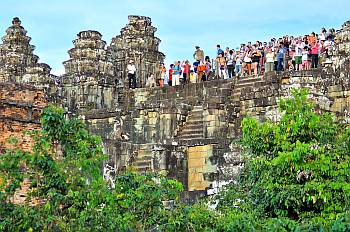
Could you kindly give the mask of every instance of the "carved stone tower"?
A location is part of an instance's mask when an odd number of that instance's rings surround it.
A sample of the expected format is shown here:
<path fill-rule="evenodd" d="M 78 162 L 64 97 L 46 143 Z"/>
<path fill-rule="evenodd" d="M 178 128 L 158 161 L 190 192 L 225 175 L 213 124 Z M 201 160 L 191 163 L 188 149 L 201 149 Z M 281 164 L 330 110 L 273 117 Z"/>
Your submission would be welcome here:
<path fill-rule="evenodd" d="M 56 94 L 56 89 L 54 84 L 55 76 L 50 74 L 51 69 L 48 64 L 38 63 L 39 57 L 33 54 L 34 46 L 30 44 L 31 38 L 26 35 L 27 31 L 21 26 L 21 22 L 17 17 L 12 19 L 12 25 L 6 30 L 6 34 L 2 38 L 3 43 L 0 46 L 0 151 L 10 145 L 6 142 L 9 137 L 14 136 L 18 138 L 18 146 L 26 150 L 30 150 L 31 138 L 22 134 L 24 130 L 28 131 L 41 128 L 39 120 L 41 110 L 50 102 L 54 103 L 57 102 Z"/>
<path fill-rule="evenodd" d="M 110 57 L 114 64 L 116 74 L 118 78 L 118 82 L 127 86 L 127 78 L 126 67 L 129 60 L 134 60 L 137 71 L 136 73 L 137 85 L 139 87 L 144 87 L 147 77 L 151 73 L 155 73 L 159 70 L 159 65 L 164 59 L 164 53 L 159 52 L 159 48 L 160 39 L 154 36 L 157 29 L 151 25 L 151 20 L 149 17 L 141 16 L 128 16 L 129 23 L 125 27 L 121 29 L 120 35 L 113 38 L 108 50 Z"/>
<path fill-rule="evenodd" d="M 115 106 L 113 97 L 115 93 L 114 73 L 112 63 L 107 61 L 106 48 L 105 50 L 106 42 L 101 39 L 102 35 L 96 31 L 83 31 L 78 34 L 78 38 L 73 41 L 74 47 L 68 51 L 70 59 L 64 62 L 65 72 L 61 79 L 63 87 L 63 96 L 65 100 L 63 103 L 69 113 L 83 114 L 88 111 L 95 110 L 114 110 Z"/>
<path fill-rule="evenodd" d="M 0 82 L 30 83 L 34 85 L 45 85 L 54 82 L 54 76 L 50 74 L 51 69 L 49 65 L 42 63 L 38 63 L 39 57 L 33 54 L 34 46 L 29 44 L 31 38 L 26 35 L 27 31 L 21 26 L 21 21 L 17 17 L 12 20 L 12 25 L 6 31 L 6 35 L 2 38 L 3 44 L 0 44 Z"/>
<path fill-rule="evenodd" d="M 116 114 L 117 95 L 113 65 L 107 58 L 106 43 L 102 38 L 102 35 L 97 31 L 88 30 L 90 31 L 83 31 L 78 33 L 78 38 L 73 41 L 74 47 L 68 51 L 70 59 L 64 62 L 65 72 L 61 79 L 62 95 L 62 105 L 65 109 L 68 115 L 77 115 L 87 123 L 90 132 L 101 135 L 105 147 L 114 147 L 110 145 L 110 135 L 113 133 Z M 106 148 L 106 152 L 111 152 Z"/>

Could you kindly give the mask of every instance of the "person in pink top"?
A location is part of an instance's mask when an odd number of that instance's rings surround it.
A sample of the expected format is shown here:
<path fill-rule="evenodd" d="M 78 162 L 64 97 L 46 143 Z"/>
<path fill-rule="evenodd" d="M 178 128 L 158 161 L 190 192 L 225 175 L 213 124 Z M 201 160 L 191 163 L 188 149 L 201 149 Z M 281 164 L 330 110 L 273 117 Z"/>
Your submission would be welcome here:
<path fill-rule="evenodd" d="M 318 64 L 318 57 L 320 46 L 321 45 L 317 42 L 311 45 L 311 68 L 317 68 Z"/>

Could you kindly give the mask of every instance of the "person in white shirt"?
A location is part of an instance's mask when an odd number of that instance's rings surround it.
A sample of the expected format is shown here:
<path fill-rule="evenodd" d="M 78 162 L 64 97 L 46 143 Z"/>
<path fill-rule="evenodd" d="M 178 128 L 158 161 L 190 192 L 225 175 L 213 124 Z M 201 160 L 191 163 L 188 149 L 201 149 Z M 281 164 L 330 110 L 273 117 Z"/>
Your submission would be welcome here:
<path fill-rule="evenodd" d="M 146 87 L 156 87 L 157 85 L 156 86 L 156 81 L 153 74 L 151 73 L 147 80 Z"/>
<path fill-rule="evenodd" d="M 133 60 L 130 60 L 128 65 L 127 66 L 127 71 L 129 83 L 129 88 L 134 88 L 132 89 L 136 88 L 136 78 L 135 74 L 136 72 L 136 68 L 134 64 Z"/>
<path fill-rule="evenodd" d="M 275 55 L 271 48 L 268 48 L 266 52 L 265 70 L 265 73 L 274 71 L 274 61 Z"/>
<path fill-rule="evenodd" d="M 334 43 L 331 39 L 333 38 L 330 36 L 328 36 L 326 41 L 325 41 L 323 45 L 326 53 L 326 56 L 328 59 L 330 55 L 330 51 L 331 52 L 334 45 Z"/>
<path fill-rule="evenodd" d="M 302 57 L 303 53 L 302 55 L 303 48 L 301 44 L 301 42 L 299 39 L 296 43 L 295 48 L 294 58 L 295 62 L 295 70 L 297 71 L 302 70 Z"/>

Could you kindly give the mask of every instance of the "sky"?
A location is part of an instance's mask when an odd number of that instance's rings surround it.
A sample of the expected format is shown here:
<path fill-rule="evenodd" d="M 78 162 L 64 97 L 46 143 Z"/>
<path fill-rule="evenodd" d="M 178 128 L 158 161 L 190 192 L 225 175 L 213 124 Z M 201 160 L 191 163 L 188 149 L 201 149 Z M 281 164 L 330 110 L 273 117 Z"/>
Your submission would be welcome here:
<path fill-rule="evenodd" d="M 161 39 L 160 49 L 166 56 L 165 62 L 167 66 L 175 60 L 193 59 L 193 54 L 196 44 L 204 50 L 205 55 L 214 56 L 216 51 L 216 45 L 219 44 L 223 47 L 237 48 L 241 43 L 260 41 L 267 41 L 274 37 L 278 38 L 284 35 L 304 35 L 314 31 L 318 34 L 322 27 L 339 29 L 344 22 L 350 19 L 349 9 L 350 5 L 350 0 L 252 0 L 248 1 L 226 0 L 217 1 L 213 0 L 98 0 L 93 1 L 87 0 L 0 0 L 0 29 L 1 37 L 5 35 L 6 29 L 10 26 L 13 17 L 19 17 L 22 22 L 22 26 L 28 31 L 27 35 L 32 38 L 31 44 L 36 46 L 34 53 L 40 57 L 39 61 L 50 65 L 53 74 L 60 75 L 64 73 L 64 68 L 62 62 L 69 59 L 67 51 L 73 47 L 72 40 L 76 39 L 78 32 L 85 30 L 98 30 L 103 36 L 103 40 L 110 44 L 112 38 L 120 34 L 120 29 L 128 23 L 127 15 L 141 15 L 151 17 L 153 26 L 157 28 L 156 36 Z"/>

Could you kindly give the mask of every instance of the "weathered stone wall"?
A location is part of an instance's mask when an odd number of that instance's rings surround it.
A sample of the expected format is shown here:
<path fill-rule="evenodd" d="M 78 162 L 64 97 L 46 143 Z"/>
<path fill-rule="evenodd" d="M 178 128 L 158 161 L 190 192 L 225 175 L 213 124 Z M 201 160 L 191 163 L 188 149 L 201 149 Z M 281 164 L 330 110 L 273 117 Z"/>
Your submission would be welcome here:
<path fill-rule="evenodd" d="M 83 119 L 92 133 L 100 135 L 103 140 L 105 151 L 110 154 L 110 159 L 105 163 L 114 168 L 116 173 L 129 167 L 133 167 L 140 172 L 151 171 L 160 171 L 166 173 L 169 177 L 178 179 L 184 184 L 186 197 L 215 192 L 215 188 L 235 177 L 243 164 L 240 155 L 240 148 L 231 142 L 241 135 L 241 120 L 247 116 L 254 117 L 262 121 L 270 120 L 277 121 L 281 118 L 277 107 L 278 99 L 290 96 L 291 89 L 305 87 L 310 89 L 310 97 L 316 101 L 318 110 L 332 112 L 341 120 L 350 123 L 350 65 L 349 61 L 350 47 L 350 23 L 346 22 L 338 36 L 341 43 L 332 51 L 332 64 L 320 69 L 300 72 L 270 73 L 262 77 L 251 77 L 239 79 L 210 81 L 173 87 L 130 90 L 124 87 L 126 78 L 126 64 L 131 59 L 135 60 L 139 86 L 143 86 L 146 78 L 150 73 L 156 73 L 165 56 L 158 49 L 160 40 L 154 36 L 156 28 L 152 26 L 150 18 L 141 16 L 129 16 L 129 22 L 113 40 L 108 48 L 99 32 L 91 30 L 78 33 L 77 38 L 73 41 L 74 47 L 68 51 L 70 59 L 64 62 L 65 74 L 58 78 L 50 74 L 50 66 L 38 63 L 38 57 L 33 54 L 34 46 L 29 44 L 30 39 L 18 18 L 14 19 L 6 34 L 0 47 L 0 148 L 5 149 L 4 141 L 11 135 L 19 136 L 23 130 L 32 130 L 40 127 L 39 120 L 40 110 L 49 103 L 56 103 L 64 107 L 68 116 L 76 115 Z M 29 149 L 31 143 L 24 138 L 19 142 L 23 148 Z"/>
<path fill-rule="evenodd" d="M 30 131 L 40 128 L 39 119 L 41 109 L 47 104 L 43 91 L 38 89 L 33 88 L 26 86 L 0 84 L 0 129 L 1 133 L 0 140 L 0 150 L 10 146 L 6 142 L 11 136 L 19 138 L 19 142 L 18 146 L 25 150 L 29 150 L 31 142 L 29 136 L 23 137 L 22 134 L 23 130 Z"/>
<path fill-rule="evenodd" d="M 319 110 L 332 112 L 340 119 L 344 119 L 349 122 L 350 102 L 349 70 L 343 66 L 341 73 L 335 72 L 330 73 L 324 70 L 318 70 L 265 75 L 264 78 L 245 78 L 237 80 L 221 80 L 168 88 L 139 89 L 132 91 L 124 91 L 123 104 L 119 103 L 121 107 L 120 118 L 123 132 L 128 135 L 128 141 L 115 142 L 116 149 L 111 158 L 113 162 L 118 161 L 116 167 L 133 166 L 139 171 L 152 170 L 162 170 L 167 171 L 169 176 L 181 180 L 188 191 L 209 189 L 219 181 L 227 181 L 236 175 L 242 164 L 238 147 L 230 146 L 232 141 L 238 138 L 241 133 L 240 123 L 245 116 L 255 117 L 261 121 L 271 120 L 276 122 L 280 117 L 280 113 L 277 108 L 278 99 L 291 96 L 291 89 L 304 87 L 310 89 L 310 97 L 316 101 Z M 202 179 L 201 185 L 197 182 Z"/>

